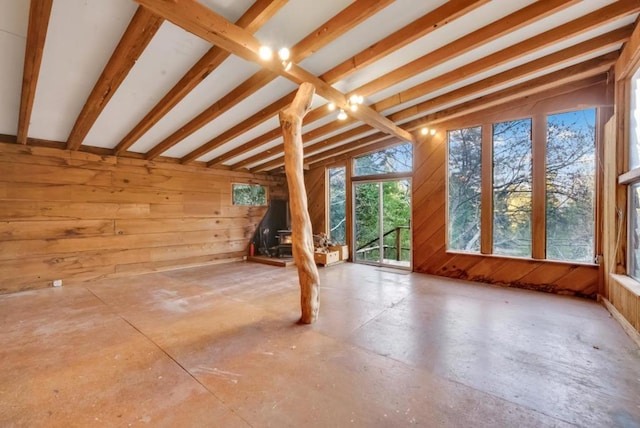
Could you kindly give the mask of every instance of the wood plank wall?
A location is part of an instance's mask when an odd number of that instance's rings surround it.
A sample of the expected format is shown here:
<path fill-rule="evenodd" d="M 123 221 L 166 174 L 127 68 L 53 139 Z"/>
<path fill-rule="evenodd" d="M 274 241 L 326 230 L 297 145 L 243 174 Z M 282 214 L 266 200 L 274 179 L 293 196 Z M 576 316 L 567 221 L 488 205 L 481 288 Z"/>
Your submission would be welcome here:
<path fill-rule="evenodd" d="M 270 197 L 286 198 L 286 185 L 282 177 L 217 170 L 169 163 L 126 159 L 49 148 L 0 143 L 0 293 L 48 287 L 53 279 L 62 279 L 65 285 L 103 277 L 129 275 L 240 259 L 247 254 L 248 241 L 268 208 L 233 206 L 231 202 L 231 184 L 235 182 L 268 185 Z"/>
<path fill-rule="evenodd" d="M 598 266 L 594 265 L 512 258 L 490 255 L 477 255 L 448 252 L 446 246 L 447 223 L 446 202 L 446 142 L 447 130 L 467 127 L 514 119 L 596 106 L 610 108 L 611 101 L 607 97 L 608 85 L 604 82 L 566 94 L 556 89 L 556 95 L 541 101 L 530 102 L 526 99 L 438 125 L 438 133 L 433 137 L 427 136 L 417 143 L 414 152 L 413 201 L 413 219 L 414 271 L 444 276 L 557 293 L 595 297 L 598 290 L 599 277 Z"/>

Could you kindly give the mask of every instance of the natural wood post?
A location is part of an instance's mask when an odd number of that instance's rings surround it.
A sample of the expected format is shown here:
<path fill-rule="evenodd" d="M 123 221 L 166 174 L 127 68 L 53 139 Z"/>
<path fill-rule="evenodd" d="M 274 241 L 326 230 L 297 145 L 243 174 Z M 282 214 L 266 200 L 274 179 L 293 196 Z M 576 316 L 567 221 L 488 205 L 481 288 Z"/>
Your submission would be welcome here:
<path fill-rule="evenodd" d="M 302 122 L 304 117 L 311 107 L 311 103 L 315 90 L 313 84 L 304 82 L 300 87 L 291 105 L 278 114 L 283 135 L 285 158 L 285 169 L 288 187 L 292 225 L 292 252 L 297 267 L 301 292 L 301 323 L 310 324 L 316 321 L 319 309 L 319 276 L 314 257 L 314 248 L 311 222 L 308 210 L 307 195 L 304 182 L 303 167 Z"/>

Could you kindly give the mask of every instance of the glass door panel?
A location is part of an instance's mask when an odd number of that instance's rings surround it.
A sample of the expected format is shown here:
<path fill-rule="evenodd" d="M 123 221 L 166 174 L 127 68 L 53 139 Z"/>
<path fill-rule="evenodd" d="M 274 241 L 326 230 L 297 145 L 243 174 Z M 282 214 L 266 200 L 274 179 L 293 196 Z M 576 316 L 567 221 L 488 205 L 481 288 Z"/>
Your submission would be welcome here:
<path fill-rule="evenodd" d="M 354 261 L 360 262 L 411 268 L 411 233 L 410 229 L 411 207 L 411 183 L 409 179 L 359 183 L 354 183 L 354 190 L 355 248 Z"/>
<path fill-rule="evenodd" d="M 411 188 L 409 179 L 399 180 L 382 182 L 382 217 L 383 253 L 382 264 L 406 267 L 410 267 L 411 263 L 411 235 L 410 230 L 411 208 Z"/>
<path fill-rule="evenodd" d="M 380 263 L 380 257 L 380 183 L 376 182 L 369 182 L 367 183 L 358 183 L 354 185 L 355 211 L 355 225 L 354 229 L 355 235 L 355 252 L 354 257 L 356 262 L 365 262 Z"/>

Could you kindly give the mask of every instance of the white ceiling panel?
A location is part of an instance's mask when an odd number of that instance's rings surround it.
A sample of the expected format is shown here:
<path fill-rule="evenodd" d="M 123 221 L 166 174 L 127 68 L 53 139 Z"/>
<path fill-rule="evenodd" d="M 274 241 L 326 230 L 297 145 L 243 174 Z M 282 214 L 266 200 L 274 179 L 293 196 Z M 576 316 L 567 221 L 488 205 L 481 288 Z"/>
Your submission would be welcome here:
<path fill-rule="evenodd" d="M 136 9 L 136 4 L 127 0 L 92 1 L 80 0 L 55 0 L 53 4 L 35 98 L 29 133 L 30 137 L 59 141 L 66 141 L 78 115 L 91 91 L 127 26 Z"/>

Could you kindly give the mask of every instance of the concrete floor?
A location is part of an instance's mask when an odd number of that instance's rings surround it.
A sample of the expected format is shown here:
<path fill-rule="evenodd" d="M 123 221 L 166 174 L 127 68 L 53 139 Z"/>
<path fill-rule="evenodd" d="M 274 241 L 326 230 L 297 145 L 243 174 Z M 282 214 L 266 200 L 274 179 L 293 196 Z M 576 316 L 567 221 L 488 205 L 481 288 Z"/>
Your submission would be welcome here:
<path fill-rule="evenodd" d="M 390 427 L 409 426 L 501 427 L 582 426 L 587 427 L 640 426 L 640 351 L 602 307 L 591 301 L 519 290 L 498 288 L 349 263 L 322 269 L 321 314 L 317 325 L 297 326 L 299 298 L 295 269 L 245 263 L 236 263 L 91 283 L 88 287 L 66 287 L 0 296 L 0 426 L 30 426 L 279 427 Z"/>

